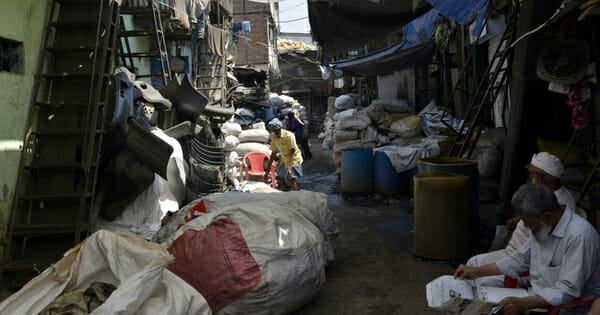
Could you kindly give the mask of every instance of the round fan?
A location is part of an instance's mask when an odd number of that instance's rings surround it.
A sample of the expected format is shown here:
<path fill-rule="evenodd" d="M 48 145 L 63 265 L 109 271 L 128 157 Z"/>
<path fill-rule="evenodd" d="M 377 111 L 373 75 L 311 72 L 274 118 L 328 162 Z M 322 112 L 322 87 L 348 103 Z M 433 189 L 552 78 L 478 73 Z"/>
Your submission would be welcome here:
<path fill-rule="evenodd" d="M 584 41 L 565 39 L 549 41 L 542 49 L 538 57 L 536 73 L 539 78 L 545 81 L 566 84 L 573 84 L 579 82 L 583 77 L 586 71 L 590 58 L 590 49 L 588 44 Z"/>

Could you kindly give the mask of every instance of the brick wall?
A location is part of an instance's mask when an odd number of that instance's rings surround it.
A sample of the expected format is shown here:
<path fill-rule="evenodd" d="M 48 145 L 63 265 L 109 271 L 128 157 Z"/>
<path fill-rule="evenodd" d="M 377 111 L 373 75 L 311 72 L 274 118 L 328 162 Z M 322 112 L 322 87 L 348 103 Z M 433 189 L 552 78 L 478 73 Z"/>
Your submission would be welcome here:
<path fill-rule="evenodd" d="M 245 0 L 233 0 L 233 21 L 251 21 L 251 32 L 248 34 L 241 33 L 236 46 L 237 55 L 236 64 L 238 65 L 269 64 L 268 51 L 268 33 L 267 29 L 268 23 L 268 18 L 270 14 L 269 5 Z M 249 38 L 246 45 L 243 35 Z M 245 14 L 244 11 L 244 2 L 245 4 Z"/>

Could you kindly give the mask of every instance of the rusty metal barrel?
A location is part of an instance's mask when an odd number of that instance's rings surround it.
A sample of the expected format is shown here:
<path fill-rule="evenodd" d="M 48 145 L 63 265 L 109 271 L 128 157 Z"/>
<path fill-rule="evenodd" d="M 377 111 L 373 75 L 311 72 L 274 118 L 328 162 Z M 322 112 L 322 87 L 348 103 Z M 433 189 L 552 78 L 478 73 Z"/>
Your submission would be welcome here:
<path fill-rule="evenodd" d="M 465 258 L 470 254 L 471 229 L 469 192 L 469 177 L 461 174 L 445 172 L 432 172 L 414 175 L 414 249 L 416 255 L 427 259 L 446 260 Z"/>

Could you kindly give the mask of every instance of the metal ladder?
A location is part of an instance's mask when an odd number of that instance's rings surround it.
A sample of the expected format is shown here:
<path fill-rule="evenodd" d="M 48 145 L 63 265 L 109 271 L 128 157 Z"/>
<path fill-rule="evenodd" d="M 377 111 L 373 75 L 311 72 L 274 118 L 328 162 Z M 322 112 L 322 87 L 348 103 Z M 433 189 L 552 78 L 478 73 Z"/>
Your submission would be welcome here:
<path fill-rule="evenodd" d="M 226 69 L 227 65 L 226 57 L 210 54 L 207 49 L 208 45 L 207 38 L 201 40 L 201 44 L 195 50 L 194 58 L 195 64 L 195 78 L 194 83 L 196 89 L 203 93 L 209 98 L 211 102 L 218 100 L 218 104 L 223 107 L 225 106 L 227 89 L 226 82 Z"/>
<path fill-rule="evenodd" d="M 132 73 L 136 73 L 136 78 L 152 78 L 153 86 L 158 89 L 166 86 L 171 79 L 171 73 L 170 62 L 165 41 L 163 25 L 161 15 L 161 9 L 155 0 L 148 2 L 148 10 L 141 12 L 151 12 L 153 20 L 153 28 L 150 30 L 125 30 L 125 26 L 122 22 L 119 32 L 119 44 L 120 49 L 119 58 L 120 65 L 127 67 Z M 153 57 L 160 57 L 161 72 L 154 74 L 137 74 L 135 68 L 133 58 L 151 58 Z M 158 50 L 158 52 L 133 52 L 128 37 L 140 37 L 142 36 L 155 36 Z M 123 22 L 123 16 L 120 21 Z M 159 82 L 154 80 L 158 78 Z"/>
<path fill-rule="evenodd" d="M 473 95 L 470 97 L 463 123 L 456 133 L 456 138 L 451 147 L 449 152 L 449 156 L 462 156 L 468 148 L 468 156 L 470 156 L 480 135 L 482 130 L 479 124 L 481 120 L 481 115 L 484 108 L 488 108 L 496 100 L 500 93 L 506 86 L 508 82 L 509 68 L 503 65 L 509 58 L 511 50 L 509 46 L 514 41 L 516 32 L 515 33 L 518 14 L 518 7 L 516 7 L 509 20 L 500 42 L 484 73 L 483 77 Z M 449 99 L 451 100 L 456 90 L 456 85 Z"/>
<path fill-rule="evenodd" d="M 119 4 L 112 0 L 52 0 L 33 90 L 33 103 L 20 166 L 16 195 L 11 211 L 6 245 L 0 270 L 2 292 L 17 289 L 52 263 L 61 258 L 65 251 L 73 247 L 89 234 L 89 220 L 94 201 L 101 145 L 103 138 L 103 108 L 108 100 L 112 73 L 112 65 L 119 21 Z"/>

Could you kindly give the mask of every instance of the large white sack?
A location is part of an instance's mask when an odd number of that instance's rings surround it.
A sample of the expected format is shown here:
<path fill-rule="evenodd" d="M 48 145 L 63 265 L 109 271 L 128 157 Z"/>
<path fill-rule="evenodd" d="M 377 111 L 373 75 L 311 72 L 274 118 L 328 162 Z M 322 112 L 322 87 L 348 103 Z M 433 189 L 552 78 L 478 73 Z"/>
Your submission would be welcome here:
<path fill-rule="evenodd" d="M 247 153 L 257 151 L 265 153 L 270 156 L 271 152 L 269 146 L 261 143 L 249 142 L 245 142 L 247 143 L 241 143 L 236 147 L 234 151 L 241 157 L 243 158 Z"/>
<path fill-rule="evenodd" d="M 242 131 L 242 129 L 240 125 L 236 123 L 230 122 L 226 122 L 221 126 L 221 130 L 225 137 L 226 136 L 232 135 L 237 137 Z"/>
<path fill-rule="evenodd" d="M 334 134 L 334 138 L 336 142 L 341 142 L 354 140 L 358 139 L 359 133 L 357 130 L 336 130 Z"/>
<path fill-rule="evenodd" d="M 233 151 L 225 154 L 226 166 L 230 167 L 234 166 L 238 166 L 238 162 L 240 159 L 238 154 L 234 151 Z"/>
<path fill-rule="evenodd" d="M 265 122 L 261 121 L 261 122 L 256 123 L 252 125 L 252 129 L 259 129 L 266 130 Z"/>
<path fill-rule="evenodd" d="M 251 142 L 266 143 L 268 142 L 269 136 L 269 132 L 263 129 L 248 129 L 250 130 L 246 130 L 242 131 L 238 137 L 241 143 Z"/>
<path fill-rule="evenodd" d="M 176 197 L 178 202 L 183 203 L 185 196 L 185 187 L 188 170 L 188 166 L 183 156 L 183 150 L 178 140 L 165 134 L 160 128 L 151 128 L 151 132 L 158 137 L 169 144 L 173 149 L 167 165 L 167 175 L 166 188 Z"/>
<path fill-rule="evenodd" d="M 231 135 L 227 136 L 226 135 L 224 142 L 224 149 L 222 149 L 226 152 L 230 152 L 232 151 L 239 145 L 240 141 L 238 137 Z"/>
<path fill-rule="evenodd" d="M 103 304 L 90 314 L 195 314 L 210 315 L 211 311 L 204 297 L 179 277 L 164 268 L 174 260 L 162 245 L 149 242 L 131 234 L 110 232 L 102 230 L 93 234 L 77 246 L 65 253 L 64 257 L 29 282 L 20 290 L 0 303 L 0 314 L 37 314 L 61 294 L 75 290 L 85 290 L 95 281 L 109 283 L 117 287 Z"/>
<path fill-rule="evenodd" d="M 389 114 L 388 112 L 384 110 L 383 106 L 375 100 L 369 106 L 365 108 L 367 114 L 371 119 L 371 120 L 375 122 L 379 125 L 385 121 L 386 117 L 390 115 Z"/>
<path fill-rule="evenodd" d="M 339 113 L 338 117 L 338 121 L 336 122 L 335 127 L 338 130 L 350 129 L 359 130 L 363 130 L 371 124 L 371 120 L 367 114 L 366 110 L 349 109 L 343 112 Z"/>
<path fill-rule="evenodd" d="M 416 115 L 412 116 L 409 116 L 396 121 L 391 125 L 391 131 L 404 138 L 410 138 L 422 135 L 421 122 L 421 117 Z"/>
<path fill-rule="evenodd" d="M 158 137 L 169 144 L 173 149 L 167 165 L 167 180 L 155 174 L 155 181 L 129 205 L 112 221 L 105 220 L 97 215 L 93 215 L 92 228 L 93 231 L 104 229 L 116 232 L 128 232 L 149 239 L 160 229 L 161 219 L 168 211 L 176 211 L 180 208 L 180 204 L 184 202 L 185 196 L 185 184 L 188 171 L 188 167 L 183 157 L 183 152 L 179 142 L 175 139 L 167 135 L 160 128 L 151 128 L 151 132 Z"/>
<path fill-rule="evenodd" d="M 337 97 L 335 101 L 335 107 L 338 112 L 347 110 L 356 107 L 356 102 L 354 98 L 348 95 L 342 95 L 338 97 Z"/>
<path fill-rule="evenodd" d="M 183 225 L 180 229 L 170 235 L 162 244 L 168 248 L 187 231 L 201 231 L 215 221 L 226 217 L 238 226 L 249 251 L 260 270 L 261 277 L 257 284 L 248 292 L 221 309 L 217 314 L 287 314 L 297 309 L 311 300 L 318 292 L 325 279 L 325 265 L 335 259 L 331 240 L 338 232 L 337 220 L 327 208 L 327 194 L 305 191 L 283 193 L 237 193 L 233 192 L 209 195 L 203 199 L 208 212 Z M 201 200 L 196 200 L 186 207 L 190 209 Z M 173 225 L 166 224 L 165 228 L 173 229 Z M 208 268 L 217 268 L 217 266 L 202 266 Z M 196 269 L 201 273 L 201 268 Z"/>
<path fill-rule="evenodd" d="M 106 220 L 96 214 L 92 222 L 92 231 L 105 230 L 116 232 L 127 232 L 141 237 L 148 240 L 152 239 L 153 235 L 161 228 L 161 219 L 164 215 L 161 208 L 163 207 L 168 211 L 177 211 L 179 207 L 175 198 L 168 190 L 165 186 L 164 180 L 159 176 L 155 174 L 155 179 L 151 185 L 144 191 L 130 204 L 112 221 Z M 165 197 L 161 203 L 161 195 Z"/>

